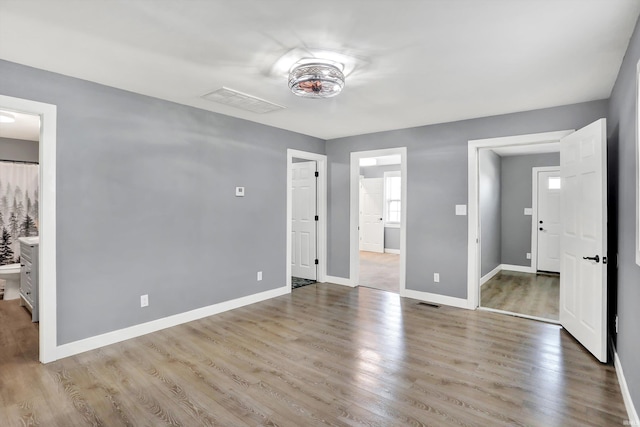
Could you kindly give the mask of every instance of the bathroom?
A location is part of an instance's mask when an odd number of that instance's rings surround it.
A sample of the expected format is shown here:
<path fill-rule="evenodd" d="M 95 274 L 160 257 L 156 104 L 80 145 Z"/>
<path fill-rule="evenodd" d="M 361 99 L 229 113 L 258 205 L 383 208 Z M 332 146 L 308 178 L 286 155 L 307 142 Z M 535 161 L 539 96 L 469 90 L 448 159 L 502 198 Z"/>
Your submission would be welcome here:
<path fill-rule="evenodd" d="M 0 110 L 0 301 L 20 300 L 20 289 L 21 263 L 20 259 L 21 239 L 32 242 L 37 241 L 39 225 L 39 148 L 40 118 L 36 116 Z M 0 303 L 0 311 L 6 310 L 6 305 Z M 21 300 L 20 305 L 24 305 Z"/>

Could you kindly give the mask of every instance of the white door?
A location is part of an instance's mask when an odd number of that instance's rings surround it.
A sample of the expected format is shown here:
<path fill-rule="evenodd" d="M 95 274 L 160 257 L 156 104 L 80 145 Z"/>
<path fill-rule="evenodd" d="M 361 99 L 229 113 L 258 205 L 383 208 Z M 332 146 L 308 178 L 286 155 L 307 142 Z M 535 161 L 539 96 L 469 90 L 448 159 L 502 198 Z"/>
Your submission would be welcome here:
<path fill-rule="evenodd" d="M 556 171 L 542 171 L 538 172 L 537 218 L 538 222 L 537 227 L 537 240 L 538 244 L 537 253 L 537 270 L 560 273 L 560 243 L 561 225 L 560 202 L 561 190 L 560 181 L 561 183 L 560 170 Z"/>
<path fill-rule="evenodd" d="M 362 201 L 360 208 L 362 219 L 362 226 L 360 231 L 361 243 L 361 250 L 366 251 L 384 253 L 384 228 L 383 217 L 384 195 L 384 185 L 383 178 L 366 178 L 361 181 Z"/>
<path fill-rule="evenodd" d="M 606 319 L 607 293 L 606 260 L 607 254 L 606 177 L 606 119 L 601 119 L 566 137 L 561 140 L 561 175 L 562 191 L 561 210 L 562 220 L 561 247 L 560 304 L 559 318 L 561 324 L 601 362 L 606 362 L 607 357 L 606 344 L 607 323 Z"/>
<path fill-rule="evenodd" d="M 315 218 L 316 214 L 316 163 L 311 161 L 292 164 L 292 245 L 291 274 L 295 277 L 316 280 L 316 222 Z"/>

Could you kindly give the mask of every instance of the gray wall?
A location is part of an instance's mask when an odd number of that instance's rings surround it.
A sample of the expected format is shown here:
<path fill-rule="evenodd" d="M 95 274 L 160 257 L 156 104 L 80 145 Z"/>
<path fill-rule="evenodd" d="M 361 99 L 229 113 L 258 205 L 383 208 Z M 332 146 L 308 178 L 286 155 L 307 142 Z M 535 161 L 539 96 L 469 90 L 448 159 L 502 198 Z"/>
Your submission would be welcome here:
<path fill-rule="evenodd" d="M 324 153 L 324 141 L 301 135 L 4 61 L 0 61 L 0 94 L 57 104 L 57 223 L 58 345 L 233 299 L 284 286 L 286 261 L 286 148 L 292 148 L 320 153 Z M 150 307 L 140 309 L 140 294 L 149 294 Z M 246 196 L 240 199 L 234 196 L 235 186 L 246 186 Z M 256 282 L 256 271 L 263 271 L 264 281 Z"/>
<path fill-rule="evenodd" d="M 502 190 L 501 211 L 502 224 L 501 245 L 501 259 L 503 264 L 526 266 L 531 266 L 531 260 L 526 258 L 526 253 L 531 252 L 531 226 L 532 216 L 524 215 L 524 208 L 532 208 L 532 167 L 559 166 L 560 162 L 559 153 L 546 153 L 544 154 L 509 156 L 502 157 L 502 165 L 501 186 Z"/>
<path fill-rule="evenodd" d="M 501 216 L 501 158 L 497 154 L 490 150 L 484 150 L 479 151 L 479 209 L 481 229 L 481 276 L 484 276 L 501 264 L 501 229 L 502 225 Z"/>
<path fill-rule="evenodd" d="M 0 160 L 32 162 L 38 162 L 39 156 L 39 145 L 38 141 L 31 141 L 7 138 L 0 137 Z"/>
<path fill-rule="evenodd" d="M 401 169 L 400 165 L 384 165 L 382 166 L 374 166 L 360 167 L 360 175 L 364 176 L 364 178 L 384 178 L 384 172 L 393 171 L 400 171 Z M 400 228 L 396 227 L 384 227 L 384 249 L 391 249 L 400 250 Z"/>
<path fill-rule="evenodd" d="M 429 292 L 453 297 L 467 298 L 467 216 L 455 216 L 455 204 L 467 204 L 467 192 L 468 140 L 579 128 L 599 118 L 606 116 L 608 104 L 607 99 L 579 104 L 428 126 L 342 138 L 327 141 L 326 148 L 329 164 L 328 274 L 339 277 L 349 277 L 349 185 L 350 152 L 407 146 L 407 171 L 408 175 L 406 281 L 407 289 Z M 433 272 L 440 272 L 440 283 L 433 283 Z"/>
<path fill-rule="evenodd" d="M 637 326 L 640 322 L 640 268 L 635 262 L 636 229 L 636 164 L 637 160 L 636 135 L 636 65 L 640 59 L 640 24 L 637 24 L 610 99 L 610 105 L 607 124 L 609 135 L 609 155 L 610 207 L 618 208 L 609 210 L 609 220 L 615 230 L 610 230 L 609 256 L 614 259 L 616 247 L 618 252 L 619 269 L 615 271 L 615 262 L 609 262 L 609 288 L 615 291 L 609 294 L 611 301 L 615 301 L 611 315 L 615 315 L 616 310 L 619 317 L 619 333 L 617 337 L 617 348 L 631 396 L 638 410 L 640 403 L 640 338 Z M 615 283 L 611 278 L 617 278 L 617 289 Z"/>

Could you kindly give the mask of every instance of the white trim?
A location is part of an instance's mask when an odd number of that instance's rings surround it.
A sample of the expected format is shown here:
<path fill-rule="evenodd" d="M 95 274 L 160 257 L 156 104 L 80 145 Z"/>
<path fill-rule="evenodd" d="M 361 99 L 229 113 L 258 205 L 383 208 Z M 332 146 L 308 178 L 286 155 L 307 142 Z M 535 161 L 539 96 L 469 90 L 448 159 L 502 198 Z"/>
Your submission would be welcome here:
<path fill-rule="evenodd" d="M 636 264 L 640 266 L 640 59 L 637 64 L 636 73 L 636 112 L 635 116 L 636 124 L 636 144 L 635 142 L 636 154 L 635 158 L 636 166 L 636 221 L 635 225 L 636 229 Z"/>
<path fill-rule="evenodd" d="M 467 309 L 469 308 L 467 299 L 460 298 L 447 296 L 443 295 L 413 290 L 405 289 L 399 294 L 403 297 L 410 298 L 426 302 L 450 306 L 460 308 Z"/>
<path fill-rule="evenodd" d="M 333 276 L 325 276 L 325 278 L 324 282 L 329 283 L 345 286 L 352 287 L 356 287 L 356 285 L 346 278 L 342 278 Z"/>
<path fill-rule="evenodd" d="M 407 186 L 407 147 L 394 148 L 374 150 L 355 152 L 351 152 L 350 167 L 350 265 L 349 280 L 355 287 L 359 282 L 359 266 L 360 262 L 359 249 L 359 183 L 360 169 L 359 162 L 361 158 L 385 156 L 390 155 L 400 155 L 401 188 L 402 186 L 401 204 L 400 245 L 400 260 L 399 264 L 400 272 L 399 282 L 400 295 L 406 288 L 406 242 Z"/>
<path fill-rule="evenodd" d="M 200 319 L 245 306 L 287 294 L 291 292 L 287 286 L 282 287 L 220 303 L 148 322 L 69 343 L 58 347 L 58 357 L 61 358 L 67 357 L 137 337 L 164 329 Z"/>
<path fill-rule="evenodd" d="M 485 148 L 492 148 L 517 145 L 534 145 L 560 141 L 563 137 L 574 132 L 574 130 L 560 131 L 486 139 L 470 140 L 468 144 L 468 271 L 467 275 L 468 279 L 467 299 L 469 308 L 477 308 L 479 302 L 480 284 L 480 259 L 479 255 L 480 249 L 479 200 L 478 150 Z"/>
<path fill-rule="evenodd" d="M 628 414 L 629 423 L 625 425 L 636 426 L 640 426 L 640 419 L 637 412 L 631 396 L 623 370 L 621 362 L 617 352 L 614 348 L 614 364 L 624 403 Z"/>
<path fill-rule="evenodd" d="M 39 146 L 39 177 L 40 183 L 39 204 L 40 208 L 39 215 L 40 232 L 38 284 L 39 304 L 39 359 L 43 364 L 57 360 L 57 314 L 56 231 L 56 142 L 57 106 L 23 99 L 0 95 L 0 108 L 23 113 L 39 115 L 41 120 Z"/>
<path fill-rule="evenodd" d="M 402 252 L 398 249 L 383 248 L 385 253 L 395 254 L 399 254 Z"/>
<path fill-rule="evenodd" d="M 538 184 L 539 178 L 538 174 L 545 172 L 556 172 L 560 173 L 560 166 L 550 166 L 548 167 L 532 167 L 532 205 L 531 240 L 531 267 L 534 272 L 538 270 L 537 266 L 538 248 L 538 219 L 539 215 L 538 208 L 538 190 L 539 192 Z"/>
<path fill-rule="evenodd" d="M 530 266 L 525 266 L 506 264 L 501 264 L 500 266 L 501 270 L 526 273 L 536 273 L 536 272 L 534 268 Z"/>
<path fill-rule="evenodd" d="M 291 240 L 292 208 L 291 187 L 292 189 L 292 175 L 291 170 L 293 163 L 293 157 L 316 162 L 319 175 L 317 183 L 317 213 L 319 218 L 318 223 L 318 232 L 316 237 L 318 266 L 316 281 L 321 282 L 326 281 L 327 267 L 327 156 L 325 155 L 292 149 L 287 149 L 286 189 L 286 285 L 291 291 L 291 262 L 292 244 Z"/>
<path fill-rule="evenodd" d="M 560 325 L 559 321 L 551 319 L 535 316 L 514 312 L 497 309 L 486 307 L 478 307 L 478 310 L 497 313 L 502 314 L 510 315 L 514 317 L 524 318 L 527 319 L 549 323 L 553 324 Z"/>
<path fill-rule="evenodd" d="M 484 285 L 484 284 L 490 280 L 495 276 L 501 271 L 502 271 L 502 265 L 498 265 L 491 271 L 485 275 L 480 279 L 480 286 Z"/>

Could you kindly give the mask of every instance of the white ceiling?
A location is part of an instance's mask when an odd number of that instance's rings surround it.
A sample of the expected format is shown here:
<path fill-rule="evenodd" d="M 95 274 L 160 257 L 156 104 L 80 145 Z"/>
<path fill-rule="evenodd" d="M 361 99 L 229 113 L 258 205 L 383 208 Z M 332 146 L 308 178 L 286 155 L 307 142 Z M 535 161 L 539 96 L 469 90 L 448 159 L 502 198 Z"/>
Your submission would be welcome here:
<path fill-rule="evenodd" d="M 6 110 L 0 110 L 11 115 L 15 118 L 15 122 L 9 123 L 0 123 L 0 137 L 23 140 L 34 141 L 39 141 L 40 127 L 40 116 L 34 115 L 24 114 Z"/>
<path fill-rule="evenodd" d="M 310 2 L 271 0 L 81 0 L 0 0 L 0 58 L 325 139 L 562 105 L 608 98 L 640 9 L 639 0 L 329 0 Z M 352 57 L 356 67 L 348 76 L 343 93 L 333 99 L 315 100 L 299 98 L 289 92 L 284 67 L 305 49 L 321 49 Z M 224 86 L 287 107 L 280 111 L 260 115 L 205 100 L 200 97 Z"/>

